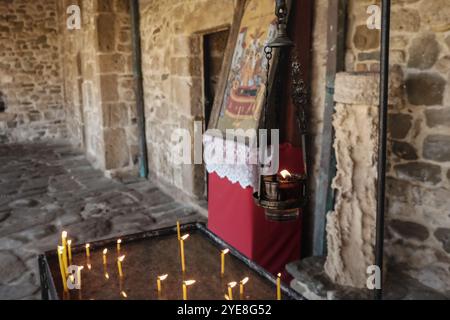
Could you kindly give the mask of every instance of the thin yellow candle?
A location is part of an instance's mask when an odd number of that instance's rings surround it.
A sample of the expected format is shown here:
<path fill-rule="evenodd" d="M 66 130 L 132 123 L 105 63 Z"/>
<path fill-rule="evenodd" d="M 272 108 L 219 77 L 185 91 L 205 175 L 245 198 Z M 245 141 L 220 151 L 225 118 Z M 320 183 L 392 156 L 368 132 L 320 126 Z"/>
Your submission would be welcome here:
<path fill-rule="evenodd" d="M 181 232 L 180 223 L 181 222 L 177 221 L 177 237 L 180 242 L 181 239 Z"/>
<path fill-rule="evenodd" d="M 184 281 L 183 284 L 182 289 L 183 287 L 183 300 L 188 300 L 188 287 L 196 283 L 196 281 L 194 280 L 187 280 L 189 281 Z"/>
<path fill-rule="evenodd" d="M 240 281 L 240 298 L 243 299 L 244 297 L 245 285 L 248 283 L 249 279 L 247 276 L 245 279 L 244 277 L 244 279 Z"/>
<path fill-rule="evenodd" d="M 159 276 L 157 280 L 157 286 L 158 294 L 161 294 L 162 290 L 162 282 L 166 280 L 168 277 L 167 273 L 166 275 Z"/>
<path fill-rule="evenodd" d="M 221 251 L 221 276 L 224 276 L 225 272 L 225 257 L 229 252 L 231 250 L 227 249 L 224 249 L 226 250 Z"/>
<path fill-rule="evenodd" d="M 107 257 L 108 249 L 104 249 L 103 252 L 103 264 L 106 265 L 107 263 Z"/>
<path fill-rule="evenodd" d="M 123 240 L 119 239 L 117 241 L 117 251 L 119 255 L 121 250 L 121 245 L 122 241 Z"/>
<path fill-rule="evenodd" d="M 118 271 L 119 271 L 119 275 L 122 279 L 123 275 L 122 264 L 125 258 L 125 256 L 122 256 L 117 259 Z"/>
<path fill-rule="evenodd" d="M 90 258 L 90 244 L 86 244 L 85 246 L 86 250 L 86 257 L 89 258 Z"/>
<path fill-rule="evenodd" d="M 189 234 L 180 238 L 180 250 L 181 258 L 182 272 L 184 273 L 186 270 L 185 258 L 184 249 L 184 241 L 188 239 L 190 235 Z"/>
<path fill-rule="evenodd" d="M 277 276 L 277 300 L 281 300 L 281 274 L 280 272 Z"/>
<path fill-rule="evenodd" d="M 82 265 L 80 268 L 79 266 L 77 273 L 79 285 L 79 290 L 81 290 L 82 286 L 82 282 L 81 271 L 85 269 L 84 268 Z"/>
<path fill-rule="evenodd" d="M 61 240 L 62 238 L 63 256 L 63 260 L 64 268 L 66 276 L 68 276 L 68 271 L 67 254 L 67 238 L 68 234 L 67 231 L 63 231 L 62 233 Z"/>
<path fill-rule="evenodd" d="M 236 287 L 237 283 L 238 282 L 232 282 L 228 284 L 228 295 L 231 301 L 232 299 L 233 301 L 233 288 Z"/>
<path fill-rule="evenodd" d="M 72 250 L 71 246 L 72 244 L 72 240 L 68 240 L 67 243 L 68 249 L 69 265 L 72 265 Z"/>
<path fill-rule="evenodd" d="M 65 292 L 69 291 L 68 290 L 67 284 L 66 273 L 64 267 L 63 258 L 62 258 L 64 251 L 62 246 L 58 246 L 57 252 L 58 254 L 59 263 L 62 280 L 64 291 Z"/>

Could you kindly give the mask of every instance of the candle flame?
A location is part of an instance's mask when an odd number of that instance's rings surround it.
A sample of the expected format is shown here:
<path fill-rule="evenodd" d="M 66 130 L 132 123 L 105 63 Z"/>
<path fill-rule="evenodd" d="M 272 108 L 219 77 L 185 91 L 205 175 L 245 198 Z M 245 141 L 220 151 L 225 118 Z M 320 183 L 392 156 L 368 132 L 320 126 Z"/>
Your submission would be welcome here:
<path fill-rule="evenodd" d="M 230 300 L 231 300 L 229 296 L 226 294 L 225 295 L 225 300 L 229 301 Z"/>
<path fill-rule="evenodd" d="M 122 291 L 121 293 L 122 297 L 127 298 L 129 297 L 127 295 L 126 292 Z"/>
<path fill-rule="evenodd" d="M 241 282 L 242 285 L 244 285 L 248 283 L 249 279 L 247 276 L 246 278 L 244 278 Z"/>
<path fill-rule="evenodd" d="M 160 276 L 157 278 L 161 281 L 163 281 L 167 279 L 168 278 L 168 274 Z"/>
<path fill-rule="evenodd" d="M 62 238 L 65 239 L 66 239 L 68 235 L 67 231 L 63 231 L 62 234 Z"/>
<path fill-rule="evenodd" d="M 90 244 L 86 244 L 85 248 L 86 246 L 86 249 L 88 249 L 90 248 Z"/>
<path fill-rule="evenodd" d="M 79 268 L 79 272 L 80 271 L 84 270 L 84 266 L 80 266 Z"/>
<path fill-rule="evenodd" d="M 280 174 L 284 179 L 291 178 L 292 176 L 290 172 L 286 170 L 284 170 L 280 172 Z"/>
<path fill-rule="evenodd" d="M 120 240 L 119 238 L 117 241 L 117 244 L 121 244 L 122 242 L 121 238 Z"/>
<path fill-rule="evenodd" d="M 238 282 L 232 282 L 227 285 L 231 288 L 232 288 L 236 287 L 237 283 Z"/>
<path fill-rule="evenodd" d="M 103 251 L 103 255 L 106 255 L 108 253 L 108 249 L 104 249 Z"/>
<path fill-rule="evenodd" d="M 126 256 L 124 255 L 120 257 L 117 259 L 121 262 L 123 262 Z"/>
<path fill-rule="evenodd" d="M 281 278 L 282 274 L 280 273 L 278 273 L 277 277 L 280 278 Z"/>
<path fill-rule="evenodd" d="M 110 277 L 108 273 L 105 273 L 105 277 L 108 281 Z"/>
<path fill-rule="evenodd" d="M 180 239 L 184 241 L 186 240 L 191 236 L 188 234 L 186 235 L 185 235 Z"/>
<path fill-rule="evenodd" d="M 87 266 L 90 271 L 92 269 L 92 265 L 90 264 L 87 265 Z"/>
<path fill-rule="evenodd" d="M 196 280 L 186 280 L 188 281 L 184 281 L 184 285 L 186 286 L 190 286 L 196 283 Z"/>
<path fill-rule="evenodd" d="M 221 252 L 225 255 L 226 255 L 231 251 L 228 249 L 226 249 Z"/>
<path fill-rule="evenodd" d="M 67 242 L 68 246 L 71 246 L 72 242 L 72 240 L 68 240 Z"/>

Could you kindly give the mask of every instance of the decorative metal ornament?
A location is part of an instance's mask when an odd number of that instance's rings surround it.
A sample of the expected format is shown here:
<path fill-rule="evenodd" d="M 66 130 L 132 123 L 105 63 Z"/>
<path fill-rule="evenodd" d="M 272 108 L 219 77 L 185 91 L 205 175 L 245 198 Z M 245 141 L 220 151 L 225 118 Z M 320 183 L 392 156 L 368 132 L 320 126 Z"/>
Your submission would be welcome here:
<path fill-rule="evenodd" d="M 304 161 L 304 175 L 292 174 L 286 171 L 279 174 L 266 176 L 261 173 L 259 188 L 258 192 L 254 194 L 255 203 L 259 206 L 265 209 L 266 219 L 273 221 L 287 221 L 296 220 L 299 216 L 300 210 L 306 206 L 307 200 L 307 170 L 306 161 Z M 291 66 L 292 78 L 292 100 L 296 108 L 297 120 L 302 139 L 302 144 L 303 156 L 306 157 L 306 117 L 304 108 L 306 103 L 306 87 L 302 77 L 300 64 L 295 57 Z M 267 46 L 265 50 L 268 74 L 270 69 L 270 63 L 273 56 L 273 49 L 278 48 L 278 49 L 291 48 L 295 46 L 293 42 L 287 35 L 287 18 L 288 14 L 287 10 L 286 1 L 281 0 L 277 0 L 276 5 L 276 14 L 278 18 L 278 31 L 276 36 Z M 269 105 L 269 90 L 266 89 L 266 101 L 265 105 L 263 126 L 267 129 L 267 124 Z M 266 84 L 266 88 L 269 88 L 269 77 L 267 77 Z"/>
<path fill-rule="evenodd" d="M 276 15 L 278 18 L 278 23 L 277 34 L 275 38 L 268 44 L 268 47 L 272 48 L 291 47 L 295 46 L 294 42 L 290 39 L 287 33 L 287 25 L 288 11 L 286 1 L 282 0 L 276 0 Z"/>

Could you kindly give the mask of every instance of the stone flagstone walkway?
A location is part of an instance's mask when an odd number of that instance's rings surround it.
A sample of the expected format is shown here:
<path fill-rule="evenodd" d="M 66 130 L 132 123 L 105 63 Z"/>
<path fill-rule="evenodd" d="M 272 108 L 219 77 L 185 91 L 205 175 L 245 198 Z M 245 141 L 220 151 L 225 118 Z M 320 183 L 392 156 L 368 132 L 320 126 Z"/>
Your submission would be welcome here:
<path fill-rule="evenodd" d="M 149 181 L 136 180 L 123 183 L 105 178 L 101 172 L 92 168 L 81 152 L 77 151 L 64 144 L 31 144 L 27 145 L 0 145 L 0 299 L 40 299 L 40 288 L 37 256 L 45 251 L 55 249 L 63 229 L 68 231 L 76 244 L 173 225 L 177 219 L 183 222 L 189 222 L 204 219 L 186 205 L 175 201 Z"/>

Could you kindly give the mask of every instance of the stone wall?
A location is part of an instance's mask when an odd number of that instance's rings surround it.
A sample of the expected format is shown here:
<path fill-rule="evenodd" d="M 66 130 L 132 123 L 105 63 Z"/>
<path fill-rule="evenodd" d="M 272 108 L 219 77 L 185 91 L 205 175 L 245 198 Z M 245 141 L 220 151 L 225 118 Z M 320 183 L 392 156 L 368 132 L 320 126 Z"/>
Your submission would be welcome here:
<path fill-rule="evenodd" d="M 136 112 L 132 63 L 131 24 L 129 0 L 79 0 L 78 2 L 66 1 L 62 10 L 61 22 L 64 32 L 63 48 L 66 103 L 70 136 L 73 143 L 84 147 L 88 157 L 93 164 L 111 174 L 118 174 L 123 171 L 135 170 L 138 159 L 138 146 Z M 66 8 L 72 4 L 78 4 L 81 8 L 82 20 L 82 28 L 78 30 L 68 30 L 65 26 L 67 17 Z"/>
<path fill-rule="evenodd" d="M 60 43 L 57 15 L 57 0 L 38 0 L 34 1 L 20 0 L 9 1 L 4 0 L 0 2 L 0 98 L 3 108 L 0 109 L 0 143 L 32 141 L 54 138 L 66 138 L 65 114 L 63 104 L 63 92 L 60 53 Z"/>
<path fill-rule="evenodd" d="M 405 93 L 399 97 L 404 101 L 390 107 L 390 143 L 388 192 L 388 227 L 386 251 L 389 257 L 388 262 L 401 266 L 411 275 L 426 285 L 442 291 L 450 291 L 450 218 L 447 211 L 450 206 L 450 124 L 449 120 L 450 108 L 450 34 L 448 24 L 450 9 L 446 0 L 417 0 L 403 1 L 393 1 L 391 51 L 391 64 L 399 66 L 403 70 L 405 85 Z M 347 71 L 361 73 L 379 70 L 379 31 L 368 29 L 366 23 L 368 16 L 366 12 L 368 6 L 377 2 L 365 0 L 351 0 L 349 10 L 349 26 L 347 46 L 346 67 Z"/>
<path fill-rule="evenodd" d="M 188 129 L 193 132 L 193 120 L 202 120 L 204 116 L 203 85 L 202 34 L 222 29 L 232 23 L 235 1 L 225 0 L 190 0 L 186 1 L 172 0 L 141 1 L 141 25 L 146 121 L 149 167 L 153 174 L 159 179 L 175 186 L 190 196 L 201 197 L 204 193 L 204 186 L 203 169 L 199 166 L 176 166 L 170 163 L 171 138 L 173 130 L 179 128 Z"/>

